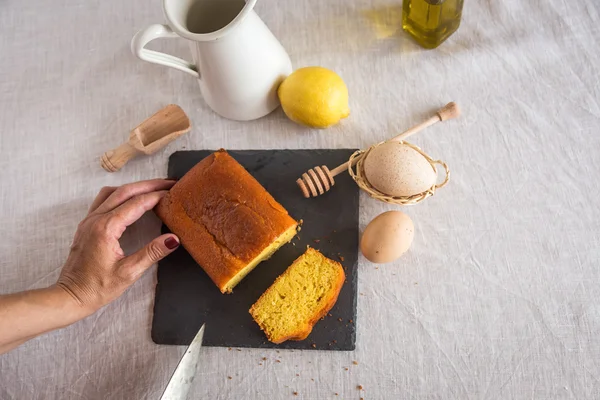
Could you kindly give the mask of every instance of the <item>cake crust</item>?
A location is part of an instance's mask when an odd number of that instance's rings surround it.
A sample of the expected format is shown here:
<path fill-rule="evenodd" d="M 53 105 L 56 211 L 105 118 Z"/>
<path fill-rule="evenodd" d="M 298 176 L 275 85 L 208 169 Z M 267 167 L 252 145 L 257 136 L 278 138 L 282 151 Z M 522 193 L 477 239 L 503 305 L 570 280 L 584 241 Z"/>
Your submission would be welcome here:
<path fill-rule="evenodd" d="M 297 227 L 297 223 L 279 203 L 238 163 L 225 150 L 221 149 L 205 158 L 197 164 L 176 183 L 155 208 L 155 213 L 180 240 L 183 246 L 204 270 L 223 293 L 230 292 L 227 283 L 289 229 Z"/>

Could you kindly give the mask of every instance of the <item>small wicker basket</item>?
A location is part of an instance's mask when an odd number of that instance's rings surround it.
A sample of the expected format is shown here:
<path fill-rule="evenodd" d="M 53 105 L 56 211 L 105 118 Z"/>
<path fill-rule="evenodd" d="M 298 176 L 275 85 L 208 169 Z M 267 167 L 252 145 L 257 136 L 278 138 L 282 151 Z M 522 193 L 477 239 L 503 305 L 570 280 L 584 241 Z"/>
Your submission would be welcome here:
<path fill-rule="evenodd" d="M 385 141 L 374 145 L 365 150 L 359 150 L 352 154 L 348 163 L 348 171 L 350 175 L 361 189 L 370 195 L 370 197 L 388 203 L 400 205 L 413 205 L 418 203 L 433 195 L 436 190 L 446 185 L 450 178 L 450 171 L 446 163 L 440 160 L 434 160 L 419 147 L 410 143 L 403 141 L 396 142 L 402 145 L 405 145 L 413 149 L 423 156 L 428 162 L 436 174 L 438 173 L 437 165 L 442 166 L 445 172 L 445 178 L 441 183 L 432 185 L 429 189 L 420 193 L 409 196 L 393 196 L 382 192 L 373 187 L 366 178 L 363 165 L 370 152 L 375 148 L 387 142 Z"/>
<path fill-rule="evenodd" d="M 359 187 L 375 199 L 394 204 L 405 205 L 416 204 L 433 195 L 436 190 L 446 185 L 450 177 L 450 172 L 446 163 L 440 160 L 434 160 L 418 147 L 403 140 L 415 134 L 436 123 L 460 117 L 460 109 L 456 103 L 450 102 L 438 110 L 434 115 L 391 139 L 374 145 L 365 150 L 360 150 L 353 153 L 348 161 L 330 170 L 326 165 L 317 166 L 309 170 L 295 181 L 305 198 L 316 197 L 329 191 L 335 184 L 334 177 L 347 170 Z M 445 177 L 443 181 L 420 193 L 409 196 L 394 196 L 383 193 L 372 186 L 366 178 L 363 167 L 363 162 L 373 149 L 383 144 L 393 141 L 408 146 L 423 156 L 428 162 L 437 176 L 437 164 L 445 169 Z"/>

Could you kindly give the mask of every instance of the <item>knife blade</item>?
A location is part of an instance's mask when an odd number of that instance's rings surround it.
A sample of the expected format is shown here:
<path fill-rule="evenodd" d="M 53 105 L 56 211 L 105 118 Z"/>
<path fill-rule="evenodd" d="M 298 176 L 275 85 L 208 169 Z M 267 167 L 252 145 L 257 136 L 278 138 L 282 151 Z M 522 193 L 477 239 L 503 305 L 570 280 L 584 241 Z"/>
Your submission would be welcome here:
<path fill-rule="evenodd" d="M 188 396 L 190 388 L 194 380 L 199 362 L 199 358 L 205 327 L 204 323 L 182 357 L 160 399 L 161 400 L 186 400 Z"/>

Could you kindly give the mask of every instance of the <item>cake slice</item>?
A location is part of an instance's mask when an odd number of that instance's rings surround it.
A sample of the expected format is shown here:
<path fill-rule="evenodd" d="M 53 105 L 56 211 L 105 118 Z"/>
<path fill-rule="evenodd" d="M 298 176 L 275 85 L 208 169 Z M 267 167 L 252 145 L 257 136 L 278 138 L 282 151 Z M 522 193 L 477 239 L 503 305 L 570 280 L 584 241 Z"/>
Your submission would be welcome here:
<path fill-rule="evenodd" d="M 306 252 L 292 263 L 261 296 L 250 309 L 250 313 L 271 342 L 279 344 L 287 340 L 303 340 L 309 335 L 317 321 L 324 316 L 334 306 L 345 279 L 345 275 L 342 265 L 324 256 L 317 250 L 308 247 Z"/>
<path fill-rule="evenodd" d="M 293 238 L 296 233 L 298 224 L 278 202 L 234 159 L 224 150 L 219 150 L 198 163 L 176 183 L 155 208 L 155 213 L 180 240 L 183 246 L 214 282 L 222 293 L 230 293 L 237 284 L 262 261 L 270 257 L 274 252 Z"/>

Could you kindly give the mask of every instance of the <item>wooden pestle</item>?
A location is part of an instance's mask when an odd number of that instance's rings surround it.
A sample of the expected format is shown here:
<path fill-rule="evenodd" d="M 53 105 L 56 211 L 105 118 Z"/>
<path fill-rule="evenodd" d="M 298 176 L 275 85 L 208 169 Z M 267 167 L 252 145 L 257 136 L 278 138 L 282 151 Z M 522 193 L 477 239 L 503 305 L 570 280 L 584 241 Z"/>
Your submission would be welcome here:
<path fill-rule="evenodd" d="M 335 184 L 334 177 L 347 170 L 349 166 L 349 161 L 330 170 L 325 165 L 315 167 L 302 175 L 296 182 L 301 190 L 305 198 L 316 197 L 328 191 Z M 456 103 L 450 102 L 442 108 L 437 111 L 435 115 L 424 121 L 414 126 L 389 140 L 387 141 L 401 141 L 411 136 L 438 122 L 453 119 L 460 116 L 460 109 Z M 359 161 L 361 157 L 356 157 L 352 166 Z"/>
<path fill-rule="evenodd" d="M 150 155 L 163 148 L 168 144 L 182 135 L 190 131 L 191 127 L 189 119 L 183 110 L 177 105 L 172 104 L 165 107 L 144 121 L 130 132 L 129 140 L 118 147 L 103 154 L 101 158 L 101 165 L 107 172 L 115 172 L 119 170 L 130 160 L 141 154 Z"/>

